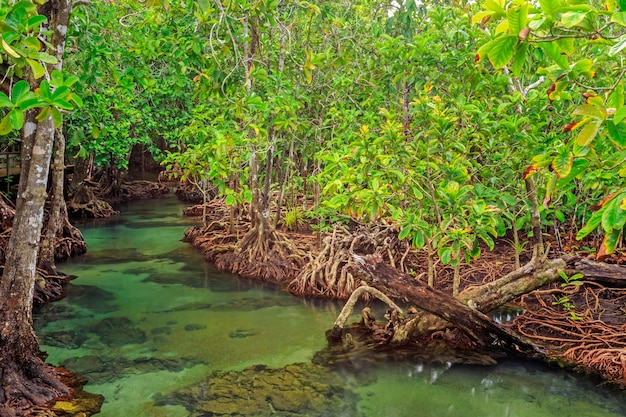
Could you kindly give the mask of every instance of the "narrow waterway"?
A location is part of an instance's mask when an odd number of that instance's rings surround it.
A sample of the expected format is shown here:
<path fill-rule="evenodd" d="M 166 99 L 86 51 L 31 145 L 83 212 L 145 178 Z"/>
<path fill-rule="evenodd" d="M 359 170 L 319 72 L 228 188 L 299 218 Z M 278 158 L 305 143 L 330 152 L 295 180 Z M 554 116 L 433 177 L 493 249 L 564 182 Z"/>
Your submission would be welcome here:
<path fill-rule="evenodd" d="M 89 253 L 59 266 L 63 271 L 78 277 L 69 285 L 67 298 L 35 312 L 35 327 L 49 360 L 90 378 L 86 390 L 106 396 L 100 417 L 212 416 L 217 415 L 247 416 L 446 417 L 567 417 L 614 417 L 626 415 L 626 396 L 617 390 L 597 387 L 595 380 L 539 364 L 509 360 L 491 367 L 427 365 L 421 363 L 366 361 L 332 371 L 311 363 L 315 354 L 326 346 L 325 331 L 332 326 L 340 307 L 339 303 L 304 302 L 275 287 L 224 274 L 209 266 L 198 252 L 179 240 L 190 222 L 182 217 L 182 205 L 171 195 L 162 199 L 129 203 L 121 208 L 122 214 L 111 220 L 86 222 L 80 225 L 89 246 Z"/>

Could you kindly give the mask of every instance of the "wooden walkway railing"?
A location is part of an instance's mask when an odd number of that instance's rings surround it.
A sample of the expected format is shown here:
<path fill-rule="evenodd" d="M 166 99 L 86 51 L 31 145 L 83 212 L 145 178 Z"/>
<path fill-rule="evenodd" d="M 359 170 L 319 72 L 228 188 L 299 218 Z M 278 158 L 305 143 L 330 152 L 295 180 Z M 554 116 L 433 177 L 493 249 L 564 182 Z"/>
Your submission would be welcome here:
<path fill-rule="evenodd" d="M 2 178 L 15 175 L 19 175 L 20 171 L 20 152 L 0 152 L 0 178 Z"/>

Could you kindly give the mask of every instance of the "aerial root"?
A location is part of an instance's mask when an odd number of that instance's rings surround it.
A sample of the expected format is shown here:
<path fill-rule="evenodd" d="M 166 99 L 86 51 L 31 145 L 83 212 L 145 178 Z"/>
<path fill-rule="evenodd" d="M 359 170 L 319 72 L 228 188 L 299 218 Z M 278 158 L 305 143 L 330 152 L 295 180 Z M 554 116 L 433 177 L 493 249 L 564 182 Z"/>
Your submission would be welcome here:
<path fill-rule="evenodd" d="M 624 305 L 626 305 L 626 289 L 613 289 L 587 282 L 584 287 L 574 286 L 537 291 L 522 297 L 522 307 L 532 309 L 532 313 L 527 313 L 517 317 L 513 322 L 519 333 L 528 338 L 554 346 L 562 354 L 558 355 L 565 360 L 602 375 L 605 379 L 626 387 L 626 330 L 623 325 Z"/>

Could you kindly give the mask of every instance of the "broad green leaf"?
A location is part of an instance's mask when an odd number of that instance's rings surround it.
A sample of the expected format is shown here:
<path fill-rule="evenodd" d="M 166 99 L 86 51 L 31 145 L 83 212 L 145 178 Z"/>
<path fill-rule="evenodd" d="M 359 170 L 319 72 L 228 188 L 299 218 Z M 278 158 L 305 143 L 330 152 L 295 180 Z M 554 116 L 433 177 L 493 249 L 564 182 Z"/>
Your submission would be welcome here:
<path fill-rule="evenodd" d="M 0 93 L 0 107 L 8 107 L 10 108 L 14 106 L 14 104 L 9 98 L 7 95 L 1 92 Z"/>
<path fill-rule="evenodd" d="M 527 42 L 523 42 L 519 44 L 518 43 L 515 53 L 512 66 L 512 71 L 514 75 L 519 77 L 523 68 L 526 59 L 526 55 L 529 45 Z"/>
<path fill-rule="evenodd" d="M 32 29 L 47 21 L 46 17 L 42 15 L 37 15 L 30 17 L 28 20 L 27 27 L 28 29 Z"/>
<path fill-rule="evenodd" d="M 442 263 L 445 265 L 449 264 L 451 260 L 451 248 L 449 247 L 443 247 L 438 250 L 438 255 Z"/>
<path fill-rule="evenodd" d="M 626 212 L 620 208 L 620 204 L 624 196 L 622 193 L 621 195 L 613 198 L 610 202 L 605 205 L 606 208 L 602 216 L 602 227 L 605 233 L 609 233 L 615 229 L 621 230 L 626 222 Z"/>
<path fill-rule="evenodd" d="M 417 248 L 422 249 L 425 245 L 425 234 L 421 231 L 417 231 L 414 236 L 413 238 L 412 245 Z"/>
<path fill-rule="evenodd" d="M 609 135 L 609 137 L 614 144 L 621 148 L 626 148 L 626 122 L 615 124 L 612 120 L 607 120 L 606 124 Z"/>
<path fill-rule="evenodd" d="M 503 67 L 509 63 L 514 56 L 515 46 L 518 42 L 517 35 L 507 35 L 494 40 L 491 48 L 488 53 L 488 57 L 494 68 L 498 69 Z"/>
<path fill-rule="evenodd" d="M 613 56 L 617 54 L 623 50 L 626 46 L 626 34 L 624 34 L 617 39 L 615 43 L 609 50 L 609 56 Z"/>
<path fill-rule="evenodd" d="M 513 8 L 509 8 L 507 12 L 507 18 L 509 25 L 510 33 L 517 36 L 522 29 L 526 28 L 528 21 L 528 11 L 529 7 L 528 3 L 525 3 L 520 6 Z"/>
<path fill-rule="evenodd" d="M 12 131 L 12 127 L 10 117 L 11 113 L 7 114 L 7 116 L 6 114 L 0 122 L 0 135 L 5 135 L 11 132 Z"/>
<path fill-rule="evenodd" d="M 602 218 L 605 210 L 605 208 L 602 208 L 594 213 L 585 226 L 577 233 L 576 237 L 577 241 L 589 235 L 591 232 L 595 231 L 602 222 Z"/>
<path fill-rule="evenodd" d="M 62 124 L 62 115 L 58 108 L 56 107 L 52 107 L 51 110 L 51 116 L 54 123 L 55 127 L 59 128 Z"/>
<path fill-rule="evenodd" d="M 593 69 L 593 62 L 589 59 L 583 59 L 576 62 L 572 67 L 572 76 L 576 77 L 580 75 L 584 76 L 588 78 L 594 78 L 595 72 Z"/>
<path fill-rule="evenodd" d="M 563 54 L 562 56 L 562 51 L 556 43 L 557 42 L 545 42 L 540 44 L 541 47 L 544 51 L 561 69 L 565 70 L 569 70 L 570 66 L 567 60 Z"/>
<path fill-rule="evenodd" d="M 562 7 L 562 0 L 538 0 L 541 8 L 545 14 L 553 18 L 556 18 L 557 14 Z"/>
<path fill-rule="evenodd" d="M 626 0 L 617 0 L 617 2 L 618 6 L 621 11 L 626 11 Z"/>
<path fill-rule="evenodd" d="M 607 107 L 613 108 L 617 110 L 624 108 L 624 84 L 619 83 L 616 87 L 610 94 L 607 101 Z"/>
<path fill-rule="evenodd" d="M 612 254 L 615 250 L 620 239 L 619 239 L 621 235 L 621 230 L 613 230 L 613 231 L 605 235 L 604 241 L 603 242 L 605 246 L 606 250 L 606 254 Z"/>
<path fill-rule="evenodd" d="M 474 24 L 479 23 L 483 21 L 483 19 L 493 16 L 495 13 L 494 11 L 480 11 L 472 16 L 472 24 Z"/>
<path fill-rule="evenodd" d="M 590 117 L 595 119 L 604 120 L 605 116 L 604 112 L 596 106 L 589 104 L 585 104 L 576 108 L 571 114 L 578 116 Z"/>
<path fill-rule="evenodd" d="M 13 128 L 13 129 L 18 130 L 22 128 L 24 121 L 24 115 L 23 111 L 18 108 L 15 108 L 9 113 L 10 117 L 11 124 Z"/>
<path fill-rule="evenodd" d="M 409 224 L 405 226 L 403 228 L 398 235 L 398 239 L 402 240 L 403 239 L 409 235 L 409 234 L 412 230 L 412 226 Z"/>
<path fill-rule="evenodd" d="M 599 128 L 602 122 L 601 120 L 596 120 L 594 119 L 587 123 L 581 130 L 577 138 L 577 143 L 582 146 L 588 146 L 593 140 L 596 136 L 599 130 Z"/>
<path fill-rule="evenodd" d="M 505 11 L 503 7 L 504 6 L 504 2 L 500 0 L 487 0 L 483 3 L 482 7 L 487 10 L 490 10 L 495 12 L 495 16 L 496 18 L 505 15 Z"/>
<path fill-rule="evenodd" d="M 16 104 L 20 102 L 23 98 L 25 96 L 30 92 L 30 88 L 29 84 L 25 81 L 24 80 L 20 80 L 13 86 L 12 93 L 12 101 Z"/>
<path fill-rule="evenodd" d="M 73 102 L 78 108 L 82 108 L 84 105 L 82 98 L 77 94 L 73 93 L 71 96 L 71 102 Z"/>
<path fill-rule="evenodd" d="M 587 17 L 587 13 L 579 12 L 565 12 L 561 17 L 561 22 L 565 28 L 571 28 L 579 24 Z"/>
<path fill-rule="evenodd" d="M 32 70 L 33 74 L 36 79 L 42 78 L 44 74 L 45 76 L 45 70 L 43 66 L 37 61 L 30 58 L 26 58 L 26 60 L 30 66 Z"/>
<path fill-rule="evenodd" d="M 626 12 L 622 11 L 623 12 L 616 12 L 611 15 L 611 22 L 616 23 L 622 26 L 626 26 Z"/>

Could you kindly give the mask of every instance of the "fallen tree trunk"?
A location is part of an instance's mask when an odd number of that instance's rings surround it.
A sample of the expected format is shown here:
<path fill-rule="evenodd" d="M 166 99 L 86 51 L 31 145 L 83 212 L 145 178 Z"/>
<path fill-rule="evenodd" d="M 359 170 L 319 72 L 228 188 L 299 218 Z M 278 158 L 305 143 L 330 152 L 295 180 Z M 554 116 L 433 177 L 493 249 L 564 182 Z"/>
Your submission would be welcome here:
<path fill-rule="evenodd" d="M 393 298 L 408 304 L 413 304 L 447 322 L 449 327 L 453 326 L 460 329 L 471 338 L 473 342 L 479 346 L 496 346 L 509 351 L 520 352 L 532 357 L 544 357 L 544 350 L 540 346 L 527 342 L 504 327 L 496 323 L 483 313 L 462 303 L 448 294 L 436 290 L 384 264 L 377 255 L 353 256 L 359 267 L 355 274 L 362 280 Z M 401 326 L 394 331 L 404 331 Z M 432 328 L 433 332 L 440 329 Z"/>
<path fill-rule="evenodd" d="M 609 264 L 600 262 L 596 262 L 586 258 L 573 258 L 567 262 L 573 265 L 573 273 L 578 272 L 583 274 L 583 280 L 596 282 L 610 287 L 621 288 L 626 287 L 626 265 Z"/>

